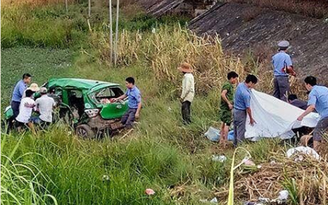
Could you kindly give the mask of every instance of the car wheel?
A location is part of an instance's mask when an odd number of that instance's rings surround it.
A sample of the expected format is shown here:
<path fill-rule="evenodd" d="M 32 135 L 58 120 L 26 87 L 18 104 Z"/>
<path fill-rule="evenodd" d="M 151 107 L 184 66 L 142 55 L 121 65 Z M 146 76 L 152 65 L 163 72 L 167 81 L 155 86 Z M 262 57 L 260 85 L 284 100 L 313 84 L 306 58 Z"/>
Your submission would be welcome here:
<path fill-rule="evenodd" d="M 94 132 L 89 125 L 85 124 L 80 124 L 82 125 L 78 125 L 76 128 L 76 134 L 81 137 L 86 138 L 90 138 L 88 139 L 94 138 L 96 137 Z"/>

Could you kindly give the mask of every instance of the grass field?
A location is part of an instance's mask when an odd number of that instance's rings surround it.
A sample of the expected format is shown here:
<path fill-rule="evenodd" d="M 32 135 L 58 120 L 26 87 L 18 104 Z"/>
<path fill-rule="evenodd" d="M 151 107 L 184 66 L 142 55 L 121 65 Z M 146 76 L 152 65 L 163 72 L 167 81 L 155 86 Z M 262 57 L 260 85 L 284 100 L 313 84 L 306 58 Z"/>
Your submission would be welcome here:
<path fill-rule="evenodd" d="M 85 140 L 78 138 L 70 128 L 60 123 L 52 126 L 49 131 L 39 132 L 35 137 L 29 132 L 22 134 L 13 133 L 1 135 L 1 204 L 190 204 L 201 204 L 200 200 L 210 200 L 217 195 L 220 204 L 226 204 L 230 170 L 234 148 L 221 149 L 218 145 L 207 140 L 203 135 L 209 126 L 218 126 L 218 110 L 220 85 L 225 81 L 223 77 L 228 70 L 235 69 L 245 75 L 244 67 L 239 60 L 224 54 L 218 38 L 209 45 L 209 41 L 190 34 L 184 27 L 185 19 L 170 18 L 158 20 L 142 16 L 124 19 L 125 33 L 121 33 L 122 50 L 119 56 L 120 61 L 117 67 L 111 66 L 108 61 L 108 42 L 105 30 L 95 29 L 92 33 L 82 32 L 85 42 L 72 41 L 70 45 L 54 49 L 52 44 L 34 44 L 30 48 L 22 41 L 9 41 L 17 42 L 2 50 L 1 102 L 3 110 L 10 100 L 10 95 L 14 85 L 24 72 L 32 72 L 34 82 L 41 84 L 50 77 L 76 77 L 108 81 L 123 84 L 126 77 L 131 76 L 136 78 L 136 84 L 142 92 L 143 106 L 141 117 L 133 132 L 126 136 L 122 134 L 100 140 Z M 321 165 L 309 163 L 315 169 L 308 173 L 300 171 L 300 175 L 291 175 L 287 168 L 299 169 L 300 164 L 284 164 L 285 152 L 288 147 L 280 144 L 275 140 L 268 140 L 243 145 L 251 154 L 256 164 L 269 164 L 273 159 L 282 165 L 282 170 L 287 170 L 277 183 L 279 188 L 288 190 L 291 194 L 291 203 L 297 204 L 300 198 L 314 190 L 319 195 L 310 195 L 318 204 L 326 197 L 324 188 L 327 177 L 319 171 Z M 197 94 L 192 106 L 192 117 L 193 123 L 189 126 L 185 126 L 181 123 L 179 96 L 179 87 L 182 75 L 176 71 L 176 66 L 184 57 L 197 66 L 200 72 L 196 74 L 197 81 Z M 258 172 L 257 168 L 241 167 L 235 171 L 235 180 L 239 182 Z M 237 186 L 235 204 L 241 204 L 250 197 L 248 187 Z M 255 66 L 251 66 L 251 72 L 267 77 L 260 83 L 259 89 L 270 90 L 269 73 L 262 72 Z M 226 155 L 228 160 L 223 163 L 212 161 L 212 155 Z M 68 15 L 80 17 L 80 11 L 86 9 L 84 4 L 79 6 Z M 153 188 L 156 194 L 148 197 L 144 192 L 146 188 Z M 246 154 L 242 152 L 237 154 L 236 161 L 240 162 Z M 48 19 L 54 18 L 56 12 L 44 12 Z M 53 33 L 45 34 L 44 39 L 52 39 Z M 59 45 L 63 39 L 58 39 L 53 45 Z M 304 185 L 304 178 L 311 179 Z M 173 21 L 180 21 L 182 25 L 178 25 Z M 150 32 L 156 26 L 156 33 Z M 33 40 L 35 36 L 26 36 Z"/>
<path fill-rule="evenodd" d="M 1 103 L 2 107 L 8 106 L 10 104 L 10 100 L 15 83 L 21 79 L 23 73 L 27 72 L 33 75 L 33 81 L 41 85 L 48 79 L 52 77 L 62 76 L 64 72 L 66 75 L 70 75 L 70 69 L 72 66 L 74 51 L 67 49 L 36 48 L 24 47 L 17 47 L 13 48 L 2 49 L 1 55 L 1 64 L 2 68 L 1 77 L 1 95 L 2 93 Z"/>

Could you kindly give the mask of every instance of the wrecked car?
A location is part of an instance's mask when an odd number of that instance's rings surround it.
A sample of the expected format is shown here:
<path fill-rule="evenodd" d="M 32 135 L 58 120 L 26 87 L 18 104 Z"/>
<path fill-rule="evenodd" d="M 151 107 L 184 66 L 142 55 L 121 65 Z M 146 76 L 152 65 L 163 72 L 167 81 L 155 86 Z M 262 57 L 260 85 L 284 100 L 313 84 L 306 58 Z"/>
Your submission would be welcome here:
<path fill-rule="evenodd" d="M 71 125 L 75 130 L 77 135 L 86 138 L 93 138 L 105 135 L 112 135 L 114 132 L 122 127 L 120 120 L 128 109 L 127 98 L 117 102 L 112 100 L 124 94 L 124 91 L 121 89 L 119 84 L 92 80 L 72 78 L 53 78 L 43 85 L 53 92 L 49 95 L 54 98 L 58 103 L 58 108 L 59 110 L 57 119 L 62 119 Z M 7 109 L 5 113 L 6 119 L 10 119 L 10 115 L 13 115 L 11 109 Z"/>

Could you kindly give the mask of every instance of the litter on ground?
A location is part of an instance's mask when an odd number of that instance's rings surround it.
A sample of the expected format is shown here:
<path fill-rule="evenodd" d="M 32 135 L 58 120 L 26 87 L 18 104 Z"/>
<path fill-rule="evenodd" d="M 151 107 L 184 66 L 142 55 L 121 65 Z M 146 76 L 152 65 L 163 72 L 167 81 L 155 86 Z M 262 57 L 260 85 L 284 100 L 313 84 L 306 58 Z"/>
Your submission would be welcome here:
<path fill-rule="evenodd" d="M 218 156 L 216 155 L 212 155 L 212 161 L 214 161 L 223 162 L 227 160 L 227 157 L 223 155 Z"/>
<path fill-rule="evenodd" d="M 155 194 L 155 191 L 152 189 L 149 188 L 145 190 L 146 195 L 150 195 L 148 196 L 153 195 Z"/>
<path fill-rule="evenodd" d="M 320 157 L 318 153 L 313 149 L 309 147 L 300 146 L 295 148 L 290 148 L 287 152 L 286 154 L 288 158 L 292 157 L 293 155 L 297 153 L 298 155 L 296 157 L 295 161 L 303 161 L 303 156 L 298 154 L 300 153 L 311 156 L 312 157 L 318 160 L 320 160 Z"/>
<path fill-rule="evenodd" d="M 208 131 L 204 134 L 208 139 L 212 141 L 217 142 L 220 140 L 220 130 L 213 127 L 209 127 Z M 233 141 L 234 137 L 234 133 L 232 129 L 230 132 L 229 130 L 228 137 L 228 141 Z"/>

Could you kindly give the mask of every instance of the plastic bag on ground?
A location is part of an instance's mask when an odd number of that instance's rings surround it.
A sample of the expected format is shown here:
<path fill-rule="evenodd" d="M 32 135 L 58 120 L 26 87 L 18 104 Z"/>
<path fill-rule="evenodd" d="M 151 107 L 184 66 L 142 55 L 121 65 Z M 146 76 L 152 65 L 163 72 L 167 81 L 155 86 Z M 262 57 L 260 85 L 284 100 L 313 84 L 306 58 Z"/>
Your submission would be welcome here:
<path fill-rule="evenodd" d="M 206 137 L 210 140 L 216 142 L 218 142 L 220 138 L 220 130 L 217 129 L 213 127 L 209 127 L 208 131 L 205 134 Z"/>
<path fill-rule="evenodd" d="M 309 147 L 300 146 L 295 148 L 290 148 L 286 153 L 287 157 L 289 158 L 293 155 L 299 152 L 300 153 L 301 153 L 312 156 L 313 157 L 318 160 L 320 160 L 320 157 L 317 152 L 313 149 Z"/>
<path fill-rule="evenodd" d="M 212 161 L 214 161 L 223 162 L 227 160 L 227 157 L 223 155 L 218 156 L 216 155 L 212 155 Z"/>
<path fill-rule="evenodd" d="M 213 127 L 209 127 L 208 131 L 204 134 L 208 139 L 212 141 L 217 142 L 220 140 L 220 130 Z M 228 141 L 233 141 L 234 139 L 234 134 L 233 130 L 232 130 L 228 132 Z"/>

